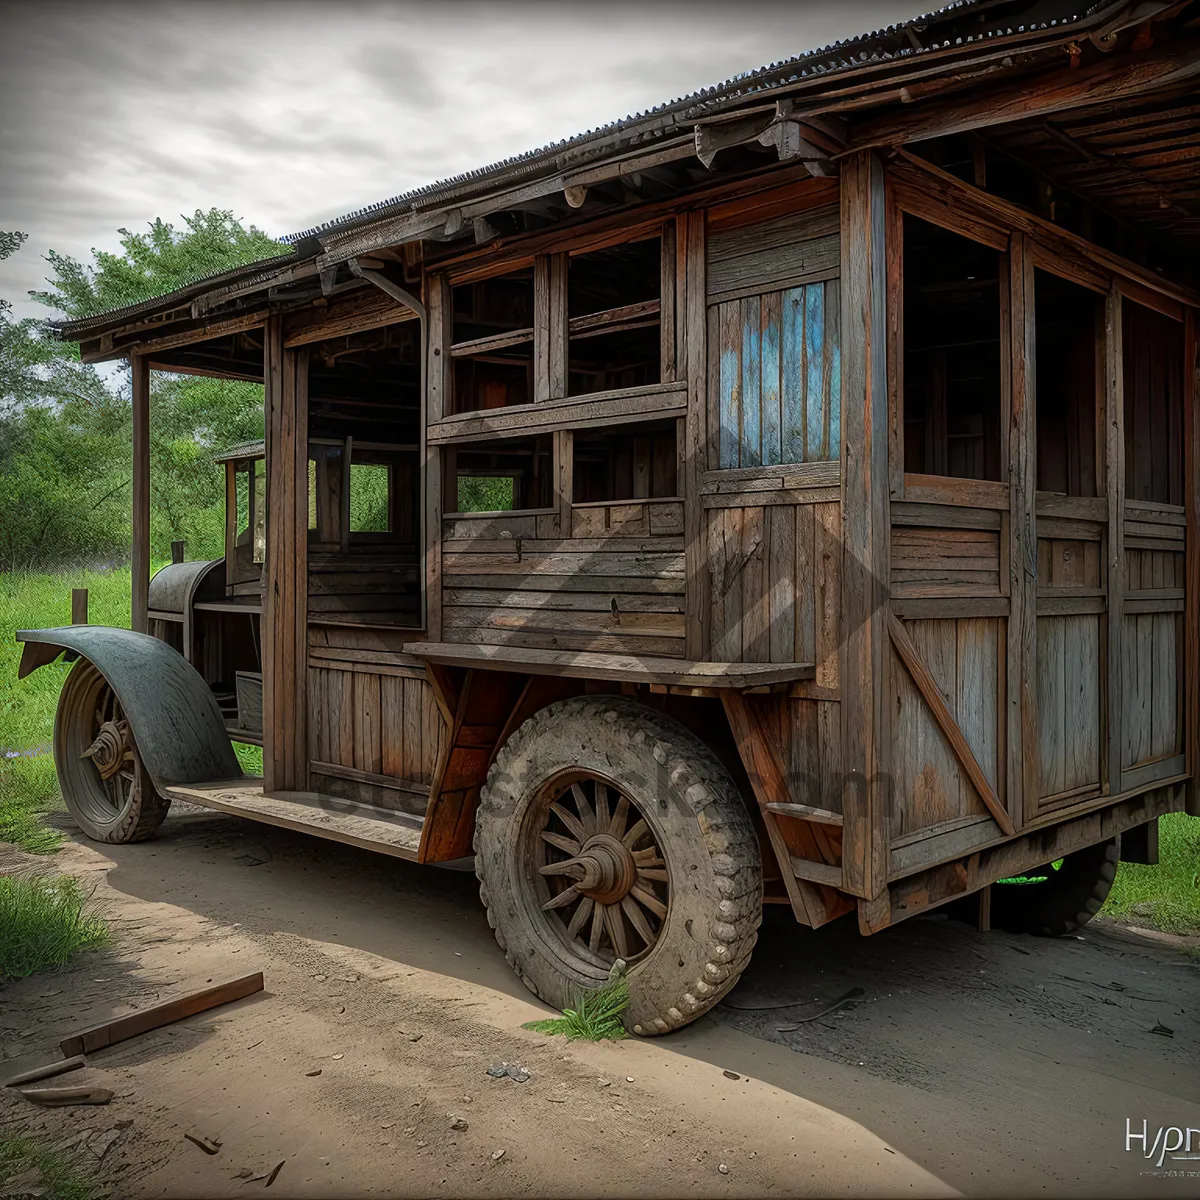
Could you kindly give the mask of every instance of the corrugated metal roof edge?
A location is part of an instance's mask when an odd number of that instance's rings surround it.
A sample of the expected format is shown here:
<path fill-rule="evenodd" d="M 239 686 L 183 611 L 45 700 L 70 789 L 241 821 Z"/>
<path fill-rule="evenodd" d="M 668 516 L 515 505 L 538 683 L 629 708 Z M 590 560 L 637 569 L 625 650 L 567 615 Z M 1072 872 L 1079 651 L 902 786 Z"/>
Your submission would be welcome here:
<path fill-rule="evenodd" d="M 814 60 L 902 33 L 926 22 L 985 4 L 989 0 L 958 0 L 925 14 L 734 76 L 725 82 L 579 134 L 394 196 L 281 239 L 285 242 L 346 231 L 359 224 L 395 215 L 419 200 L 427 200 L 468 183 L 478 183 L 495 174 L 524 166 L 533 170 L 551 156 L 585 145 L 589 141 L 635 129 L 636 125 L 683 111 L 689 118 L 703 115 L 689 110 L 710 107 L 812 76 L 831 76 L 872 62 L 900 60 L 951 47 L 950 41 L 936 42 L 922 48 L 904 47 L 882 56 L 866 54 L 823 65 Z M 988 31 L 975 38 L 957 38 L 956 45 L 969 45 L 1020 32 L 1057 28 L 1078 23 L 1121 0 L 1097 0 L 1071 15 L 1000 31 Z M 771 82 L 770 75 L 787 71 L 789 77 Z M 797 65 L 811 61 L 811 70 L 796 71 Z M 654 129 L 646 129 L 649 141 Z"/>
<path fill-rule="evenodd" d="M 689 109 L 708 108 L 810 76 L 835 75 L 874 62 L 897 60 L 951 47 L 950 41 L 935 42 L 918 50 L 909 46 L 882 57 L 865 53 L 825 65 L 814 60 L 902 33 L 923 23 L 987 4 L 990 0 L 956 0 L 928 13 L 734 76 L 723 83 L 531 151 L 422 186 L 303 231 L 281 237 L 280 244 L 291 248 L 290 253 L 202 276 L 175 291 L 76 320 L 49 321 L 60 340 L 80 341 L 92 329 L 161 306 L 165 300 L 178 303 L 211 289 L 217 282 L 242 282 L 260 273 L 266 278 L 284 268 L 322 252 L 318 238 L 395 214 L 420 199 L 426 200 L 469 183 L 481 183 L 490 177 L 522 166 L 533 172 L 545 159 L 586 144 L 681 110 L 693 116 Z M 1030 32 L 1076 24 L 1123 0 L 1095 0 L 1076 14 L 1027 25 Z M 977 38 L 958 39 L 956 45 L 967 45 L 1028 30 L 1022 23 L 1016 29 L 986 32 Z M 789 72 L 789 77 L 769 83 L 771 73 Z M 811 71 L 794 69 L 805 62 L 813 63 Z M 648 141 L 654 130 L 646 129 Z"/>

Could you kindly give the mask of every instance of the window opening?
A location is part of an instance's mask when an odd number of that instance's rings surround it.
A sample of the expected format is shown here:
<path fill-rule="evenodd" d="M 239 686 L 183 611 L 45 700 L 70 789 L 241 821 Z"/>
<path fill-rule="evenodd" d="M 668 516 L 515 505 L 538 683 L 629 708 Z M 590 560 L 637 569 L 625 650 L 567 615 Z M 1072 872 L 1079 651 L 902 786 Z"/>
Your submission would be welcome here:
<path fill-rule="evenodd" d="M 963 478 L 999 480 L 1001 476 L 1001 354 L 1000 283 L 1004 254 L 906 214 L 904 218 L 904 451 L 906 472 Z"/>
<path fill-rule="evenodd" d="M 1098 476 L 1096 426 L 1098 373 L 1097 354 L 1101 299 L 1085 288 L 1038 269 L 1035 274 L 1037 489 L 1043 491 L 1083 497 L 1096 497 Z"/>
<path fill-rule="evenodd" d="M 609 431 L 592 430 L 578 431 L 573 435 L 573 501 L 579 503 L 676 497 L 678 493 L 677 478 L 678 463 L 675 420 L 668 420 L 640 425 L 627 426 Z"/>
<path fill-rule="evenodd" d="M 655 237 L 572 256 L 568 266 L 568 395 L 579 395 L 661 382 L 661 237 Z"/>
<path fill-rule="evenodd" d="M 391 531 L 391 470 L 388 465 L 356 462 L 352 461 L 350 469 L 349 528 L 351 532 L 374 532 L 385 533 Z"/>
<path fill-rule="evenodd" d="M 458 513 L 526 510 L 550 508 L 553 502 L 553 444 L 550 434 L 526 438 L 500 439 L 447 449 L 444 453 L 447 473 L 447 487 L 443 490 L 448 504 L 452 498 Z"/>
<path fill-rule="evenodd" d="M 1126 445 L 1126 498 L 1130 500 L 1175 505 L 1184 504 L 1184 456 L 1183 415 L 1184 365 L 1183 324 L 1127 299 L 1122 302 L 1123 315 L 1124 421 Z"/>
<path fill-rule="evenodd" d="M 532 266 L 505 275 L 452 288 L 452 344 L 453 412 L 486 410 L 533 401 L 534 292 Z"/>

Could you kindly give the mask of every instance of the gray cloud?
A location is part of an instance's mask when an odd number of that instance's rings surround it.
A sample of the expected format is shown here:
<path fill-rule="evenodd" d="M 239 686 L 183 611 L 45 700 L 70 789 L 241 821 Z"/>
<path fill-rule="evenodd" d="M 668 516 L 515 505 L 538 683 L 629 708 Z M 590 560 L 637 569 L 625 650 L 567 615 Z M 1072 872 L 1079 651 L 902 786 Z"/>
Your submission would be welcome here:
<path fill-rule="evenodd" d="M 27 245 L 0 266 L 0 293 L 24 315 L 45 313 L 25 293 L 41 285 L 48 248 L 86 258 L 91 248 L 117 249 L 118 229 L 213 206 L 227 208 L 278 237 L 415 187 L 578 133 L 781 58 L 912 15 L 929 6 L 927 0 L 810 0 L 785 6 L 756 4 L 618 5 L 347 3 L 102 2 L 98 0 L 10 0 L 0 13 L 0 227 L 28 232 Z"/>

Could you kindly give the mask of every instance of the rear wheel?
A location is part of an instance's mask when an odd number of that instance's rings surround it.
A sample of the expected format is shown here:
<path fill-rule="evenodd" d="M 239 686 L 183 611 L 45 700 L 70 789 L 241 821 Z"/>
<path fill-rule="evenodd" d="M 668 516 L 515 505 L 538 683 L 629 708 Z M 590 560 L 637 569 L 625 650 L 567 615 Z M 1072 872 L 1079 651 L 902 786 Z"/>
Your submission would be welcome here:
<path fill-rule="evenodd" d="M 637 1034 L 663 1034 L 700 1016 L 733 986 L 751 955 L 762 913 L 761 861 L 753 826 L 733 782 L 712 751 L 674 720 L 625 697 L 576 697 L 546 708 L 524 723 L 501 749 L 482 794 L 475 835 L 476 868 L 490 922 L 509 962 L 535 994 L 561 1010 L 571 1005 L 581 991 L 603 985 L 618 958 L 626 963 L 631 1000 L 625 1023 Z"/>
<path fill-rule="evenodd" d="M 1083 849 L 1012 880 L 1001 881 L 992 885 L 991 924 L 1009 931 L 1046 936 L 1060 936 L 1076 931 L 1098 913 L 1109 893 L 1120 857 L 1120 841 L 1118 837 Z"/>
<path fill-rule="evenodd" d="M 116 693 L 92 663 L 81 659 L 68 675 L 61 694 L 55 722 L 54 753 L 59 783 L 68 809 L 89 839 L 110 843 L 138 842 L 153 837 L 171 805 L 156 792 L 138 754 L 132 731 Z"/>

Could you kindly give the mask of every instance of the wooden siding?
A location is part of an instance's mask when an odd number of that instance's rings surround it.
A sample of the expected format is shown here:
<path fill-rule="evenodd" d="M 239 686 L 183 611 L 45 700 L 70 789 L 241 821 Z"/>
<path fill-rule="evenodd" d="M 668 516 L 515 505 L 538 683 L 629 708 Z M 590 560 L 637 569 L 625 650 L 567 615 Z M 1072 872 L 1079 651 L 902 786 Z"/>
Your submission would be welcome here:
<path fill-rule="evenodd" d="M 1126 614 L 1124 621 L 1124 679 L 1123 766 L 1128 767 L 1174 756 L 1183 750 L 1180 656 L 1183 642 L 1183 613 L 1154 613 Z"/>
<path fill-rule="evenodd" d="M 892 769 L 896 803 L 891 806 L 889 832 L 894 840 L 918 831 L 969 818 L 984 818 L 977 841 L 997 832 L 981 797 L 969 780 L 904 663 L 894 649 L 890 653 L 888 688 Z M 933 678 L 941 696 L 993 789 L 1002 795 L 1004 630 L 1006 622 L 997 618 L 909 620 L 903 626 Z"/>
<path fill-rule="evenodd" d="M 1038 615 L 1036 683 L 1038 729 L 1039 801 L 1070 794 L 1099 790 L 1101 779 L 1102 683 L 1101 674 L 1101 617 L 1089 614 L 1057 616 Z"/>
<path fill-rule="evenodd" d="M 906 527 L 895 525 L 892 532 L 890 581 L 892 597 L 927 597 L 965 595 L 980 596 L 996 596 L 1000 594 L 1000 533 L 988 530 Z"/>
<path fill-rule="evenodd" d="M 837 276 L 840 267 L 839 208 L 834 204 L 780 216 L 711 235 L 707 245 L 707 288 L 710 301 L 739 293 L 758 293 L 789 285 Z"/>
<path fill-rule="evenodd" d="M 840 453 L 840 354 L 839 283 L 835 280 L 750 296 L 709 308 L 710 359 L 715 365 L 714 412 L 709 423 L 717 439 L 709 455 L 716 466 L 731 469 L 837 459 Z"/>
<path fill-rule="evenodd" d="M 442 542 L 443 641 L 684 657 L 684 556 L 681 536 L 666 536 L 644 539 L 614 536 L 564 539 L 493 539 L 448 538 Z"/>
<path fill-rule="evenodd" d="M 428 791 L 445 738 L 445 725 L 422 668 L 348 660 L 326 659 L 308 669 L 310 767 L 316 790 L 345 796 L 378 806 L 423 814 Z M 333 774 L 322 769 L 328 766 L 350 769 L 342 774 Z M 371 656 L 366 652 L 347 651 L 349 655 Z"/>

